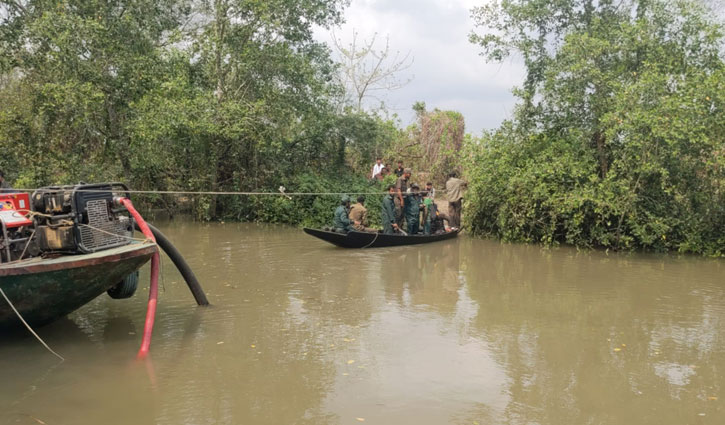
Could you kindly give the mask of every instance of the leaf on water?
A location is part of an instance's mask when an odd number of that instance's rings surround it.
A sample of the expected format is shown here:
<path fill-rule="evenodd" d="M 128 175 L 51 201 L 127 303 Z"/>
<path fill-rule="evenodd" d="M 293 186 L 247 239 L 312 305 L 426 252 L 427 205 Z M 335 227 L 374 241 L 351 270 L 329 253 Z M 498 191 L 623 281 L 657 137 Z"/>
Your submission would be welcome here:
<path fill-rule="evenodd" d="M 44 425 L 45 425 L 47 424 L 43 421 L 35 417 L 31 416 L 30 417 L 38 423 Z"/>
<path fill-rule="evenodd" d="M 622 349 L 618 347 L 616 348 L 614 348 L 613 351 L 618 352 L 620 352 Z"/>
<path fill-rule="evenodd" d="M 719 400 L 718 399 L 718 397 L 716 396 L 710 396 L 709 395 L 708 400 L 713 401 Z"/>
<path fill-rule="evenodd" d="M 256 348 L 256 345 L 255 344 L 251 344 L 250 347 L 252 348 Z"/>
<path fill-rule="evenodd" d="M 626 344 L 623 343 L 622 345 L 621 343 L 622 347 L 626 347 Z"/>
<path fill-rule="evenodd" d="M 364 419 L 366 418 L 358 417 L 355 419 L 360 422 L 364 422 L 366 420 Z"/>
<path fill-rule="evenodd" d="M 217 346 L 218 345 L 224 344 L 224 341 L 221 341 L 217 342 Z"/>
<path fill-rule="evenodd" d="M 355 360 L 349 360 L 348 359 L 347 364 L 351 364 L 355 363 Z"/>

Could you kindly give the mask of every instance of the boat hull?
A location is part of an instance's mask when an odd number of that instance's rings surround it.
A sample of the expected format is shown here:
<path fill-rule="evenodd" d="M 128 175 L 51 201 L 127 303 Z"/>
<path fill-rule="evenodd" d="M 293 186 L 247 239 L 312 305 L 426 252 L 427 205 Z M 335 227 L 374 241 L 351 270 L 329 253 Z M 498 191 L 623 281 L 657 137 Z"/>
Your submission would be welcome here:
<path fill-rule="evenodd" d="M 371 233 L 353 231 L 346 234 L 326 231 L 316 229 L 304 228 L 305 233 L 318 238 L 334 245 L 345 248 L 373 248 L 423 244 L 456 238 L 458 235 L 458 231 L 454 231 L 433 235 L 409 235 L 409 236 L 397 234 Z"/>
<path fill-rule="evenodd" d="M 69 255 L 51 259 L 33 259 L 16 263 L 0 265 L 0 287 L 28 323 L 34 326 L 43 325 L 66 315 L 89 302 L 120 282 L 124 277 L 137 270 L 146 263 L 157 250 L 156 244 L 148 243 L 135 243 L 124 246 L 84 255 Z M 22 325 L 15 313 L 4 299 L 0 299 L 0 328 L 10 328 Z"/>

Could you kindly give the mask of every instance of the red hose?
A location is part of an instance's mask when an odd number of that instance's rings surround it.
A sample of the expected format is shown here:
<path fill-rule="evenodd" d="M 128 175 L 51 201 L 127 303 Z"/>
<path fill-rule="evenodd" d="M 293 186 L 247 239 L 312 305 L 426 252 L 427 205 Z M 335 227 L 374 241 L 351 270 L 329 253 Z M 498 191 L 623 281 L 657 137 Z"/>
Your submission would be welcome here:
<path fill-rule="evenodd" d="M 154 323 L 158 294 L 158 285 L 159 263 L 160 259 L 158 251 L 153 254 L 151 261 L 151 278 L 149 292 L 149 297 L 142 341 L 137 357 L 139 359 L 145 358 L 148 354 L 150 346 Z M 144 220 L 134 207 L 130 200 L 126 198 L 121 198 L 117 201 L 125 207 L 136 221 L 143 234 L 149 239 L 156 243 L 156 239 Z"/>

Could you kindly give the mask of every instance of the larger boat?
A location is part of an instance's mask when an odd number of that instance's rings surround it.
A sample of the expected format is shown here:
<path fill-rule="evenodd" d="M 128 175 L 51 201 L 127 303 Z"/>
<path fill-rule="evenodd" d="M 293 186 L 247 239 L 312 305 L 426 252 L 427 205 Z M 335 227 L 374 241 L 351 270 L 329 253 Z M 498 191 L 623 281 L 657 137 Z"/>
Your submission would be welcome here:
<path fill-rule="evenodd" d="M 133 239 L 134 222 L 126 210 L 113 202 L 116 196 L 129 196 L 124 185 L 115 182 L 91 185 L 55 186 L 39 189 L 30 196 L 26 193 L 0 193 L 0 288 L 4 297 L 0 297 L 0 328 L 9 328 L 21 325 L 20 317 L 33 326 L 45 324 L 72 312 L 105 292 L 114 298 L 127 298 L 134 293 L 138 280 L 138 271 L 158 249 L 154 242 Z"/>

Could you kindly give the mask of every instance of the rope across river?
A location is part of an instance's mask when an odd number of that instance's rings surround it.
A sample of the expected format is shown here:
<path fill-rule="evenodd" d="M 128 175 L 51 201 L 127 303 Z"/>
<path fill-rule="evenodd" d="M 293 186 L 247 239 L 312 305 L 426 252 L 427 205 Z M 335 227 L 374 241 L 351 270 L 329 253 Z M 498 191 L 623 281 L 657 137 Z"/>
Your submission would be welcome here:
<path fill-rule="evenodd" d="M 368 195 L 372 196 L 377 195 L 383 196 L 389 193 L 384 191 L 376 192 L 359 192 L 354 190 L 346 192 L 286 192 L 283 190 L 276 192 L 261 192 L 239 191 L 181 191 L 159 190 L 118 190 L 126 193 L 137 194 L 185 195 L 228 195 L 251 196 L 339 196 L 351 194 L 362 195 Z M 80 192 L 95 193 L 108 192 L 108 190 L 98 189 L 83 189 L 63 188 L 23 189 L 15 189 L 14 187 L 13 191 L 30 193 L 38 191 L 41 192 Z M 437 190 L 436 193 L 445 193 L 445 190 Z"/>

